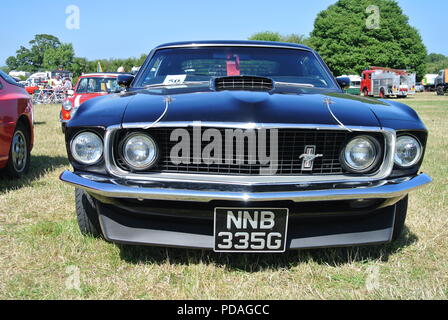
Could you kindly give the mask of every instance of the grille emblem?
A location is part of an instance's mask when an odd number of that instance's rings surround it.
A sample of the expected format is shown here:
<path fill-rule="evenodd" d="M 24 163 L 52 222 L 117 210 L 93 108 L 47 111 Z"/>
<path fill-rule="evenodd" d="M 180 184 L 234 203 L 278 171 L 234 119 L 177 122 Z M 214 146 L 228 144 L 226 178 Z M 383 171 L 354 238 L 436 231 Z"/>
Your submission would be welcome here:
<path fill-rule="evenodd" d="M 302 168 L 300 168 L 304 171 L 312 171 L 313 168 L 314 160 L 319 157 L 323 157 L 323 154 L 315 154 L 316 149 L 316 145 L 307 145 L 304 150 L 304 154 L 303 154 L 298 158 L 303 160 L 302 161 Z"/>

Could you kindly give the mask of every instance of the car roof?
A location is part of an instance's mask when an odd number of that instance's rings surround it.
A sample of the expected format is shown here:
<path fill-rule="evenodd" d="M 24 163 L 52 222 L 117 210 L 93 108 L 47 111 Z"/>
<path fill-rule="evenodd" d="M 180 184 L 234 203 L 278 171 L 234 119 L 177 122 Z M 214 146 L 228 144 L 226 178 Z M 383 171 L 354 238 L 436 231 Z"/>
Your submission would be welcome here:
<path fill-rule="evenodd" d="M 230 46 L 234 45 L 239 46 L 246 46 L 269 47 L 278 47 L 300 49 L 313 50 L 306 46 L 301 44 L 281 42 L 269 41 L 243 40 L 209 40 L 211 41 L 204 40 L 199 41 L 188 41 L 174 42 L 162 44 L 154 48 L 157 49 L 168 47 L 184 47 L 207 46 Z"/>

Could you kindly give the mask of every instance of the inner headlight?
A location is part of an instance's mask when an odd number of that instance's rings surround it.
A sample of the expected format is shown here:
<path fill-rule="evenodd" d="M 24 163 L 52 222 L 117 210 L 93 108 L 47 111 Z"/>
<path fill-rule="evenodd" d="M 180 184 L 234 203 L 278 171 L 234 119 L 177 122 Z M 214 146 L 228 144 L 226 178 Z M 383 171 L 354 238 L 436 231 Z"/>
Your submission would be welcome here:
<path fill-rule="evenodd" d="M 396 164 L 402 167 L 410 167 L 418 163 L 421 157 L 422 153 L 422 147 L 420 143 L 415 137 L 409 136 L 404 135 L 397 138 L 395 155 L 394 160 Z"/>
<path fill-rule="evenodd" d="M 82 132 L 75 136 L 71 143 L 71 153 L 75 160 L 83 164 L 90 165 L 94 164 L 99 161 L 102 156 L 103 152 L 103 143 L 101 138 L 96 134 L 92 132 L 86 131 Z"/>
<path fill-rule="evenodd" d="M 123 155 L 126 162 L 132 169 L 137 170 L 143 170 L 147 169 L 152 166 L 155 162 L 157 157 L 157 148 L 156 144 L 152 138 L 148 135 L 139 133 L 135 133 L 126 138 L 123 144 Z"/>
<path fill-rule="evenodd" d="M 377 141 L 370 137 L 366 136 L 359 136 L 354 138 L 348 143 L 343 151 L 342 156 L 343 163 L 347 169 L 353 172 L 364 172 L 369 170 L 376 163 L 379 152 L 379 146 Z"/>

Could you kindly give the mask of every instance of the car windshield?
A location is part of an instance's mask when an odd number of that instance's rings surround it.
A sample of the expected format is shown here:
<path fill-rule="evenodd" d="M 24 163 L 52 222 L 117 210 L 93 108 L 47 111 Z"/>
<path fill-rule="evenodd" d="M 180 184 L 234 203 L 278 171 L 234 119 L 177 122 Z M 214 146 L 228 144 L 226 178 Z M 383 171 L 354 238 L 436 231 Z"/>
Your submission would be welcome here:
<path fill-rule="evenodd" d="M 117 83 L 117 78 L 112 78 L 90 77 L 88 78 L 82 78 L 79 82 L 76 92 L 79 93 L 108 93 L 117 91 L 120 88 Z"/>
<path fill-rule="evenodd" d="M 296 85 L 305 85 L 309 87 L 334 89 L 336 86 L 331 76 L 313 53 L 307 50 L 276 48 L 252 47 L 205 47 L 201 48 L 173 48 L 157 50 L 133 86 L 138 87 L 161 85 L 205 83 L 216 77 L 235 76 L 257 76 L 270 78 L 277 82 L 282 82 Z"/>

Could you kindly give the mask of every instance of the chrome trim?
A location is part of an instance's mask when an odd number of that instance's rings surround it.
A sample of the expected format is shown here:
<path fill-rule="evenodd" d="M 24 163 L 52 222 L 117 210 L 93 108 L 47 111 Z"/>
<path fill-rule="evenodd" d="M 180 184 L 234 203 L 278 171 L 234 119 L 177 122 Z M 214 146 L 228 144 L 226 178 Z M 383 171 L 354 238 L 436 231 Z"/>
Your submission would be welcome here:
<path fill-rule="evenodd" d="M 385 139 L 385 148 L 383 158 L 383 162 L 380 168 L 375 174 L 367 175 L 360 177 L 353 177 L 353 175 L 311 175 L 289 176 L 274 175 L 268 176 L 256 175 L 258 176 L 230 175 L 194 174 L 166 173 L 157 173 L 135 174 L 130 173 L 119 168 L 116 164 L 113 156 L 112 141 L 117 130 L 122 129 L 144 129 L 154 123 L 130 123 L 120 125 L 114 125 L 107 128 L 104 139 L 104 152 L 105 166 L 108 173 L 113 177 L 130 180 L 163 181 L 174 181 L 218 183 L 255 185 L 276 184 L 318 183 L 341 182 L 347 181 L 358 182 L 364 182 L 382 180 L 389 176 L 392 171 L 394 164 L 394 156 L 396 137 L 396 133 L 394 129 L 375 127 L 347 126 L 351 131 L 360 132 L 377 132 L 382 133 Z M 228 128 L 257 129 L 266 128 L 287 128 L 304 129 L 327 130 L 345 130 L 340 125 L 323 125 L 309 124 L 245 123 L 202 122 L 198 121 L 186 122 L 162 122 L 155 123 L 152 127 L 195 127 L 193 126 Z"/>
<path fill-rule="evenodd" d="M 325 100 L 324 98 L 324 103 L 325 103 L 328 110 L 330 114 L 339 125 L 343 128 L 350 132 L 352 132 L 352 130 L 351 129 L 346 127 L 336 116 L 333 112 L 331 108 L 331 104 L 335 103 L 334 102 L 331 98 L 326 98 Z"/>
<path fill-rule="evenodd" d="M 317 52 L 307 47 L 294 47 L 278 44 L 246 44 L 235 44 L 229 43 L 225 44 L 203 43 L 191 43 L 187 44 L 183 44 L 164 46 L 154 48 L 150 53 L 137 74 L 131 84 L 131 88 L 141 88 L 139 87 L 134 87 L 133 84 L 139 82 L 144 70 L 150 62 L 155 54 L 159 50 L 177 48 L 184 48 L 207 47 L 244 47 L 273 48 L 277 48 L 308 51 L 312 53 L 319 63 L 324 69 L 329 77 L 333 82 L 334 88 L 326 88 L 329 90 L 338 89 L 343 92 L 330 70 L 321 57 L 317 53 Z"/>
<path fill-rule="evenodd" d="M 413 190 L 431 182 L 432 180 L 427 174 L 421 174 L 411 178 L 388 180 L 381 181 L 370 187 L 354 187 L 342 189 L 303 190 L 272 192 L 241 192 L 204 190 L 200 188 L 183 189 L 138 186 L 134 185 L 130 186 L 121 184 L 120 181 L 90 174 L 88 175 L 77 174 L 69 171 L 65 171 L 60 175 L 60 180 L 97 195 L 107 197 L 113 198 L 186 201 L 191 201 L 208 202 L 214 200 L 245 201 L 270 201 L 291 200 L 297 202 L 343 200 L 397 198 L 405 195 Z"/>
<path fill-rule="evenodd" d="M 249 44 L 235 43 L 189 43 L 187 44 L 177 44 L 165 46 L 157 47 L 153 50 L 155 51 L 164 49 L 179 48 L 184 48 L 207 47 L 254 47 L 275 48 L 279 48 L 297 50 L 302 50 L 310 52 L 314 52 L 310 48 L 304 47 L 296 47 L 278 44 L 260 44 L 252 43 L 254 44 L 248 43 Z"/>

